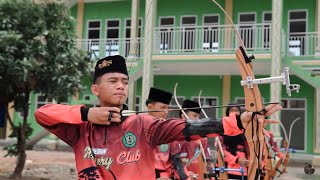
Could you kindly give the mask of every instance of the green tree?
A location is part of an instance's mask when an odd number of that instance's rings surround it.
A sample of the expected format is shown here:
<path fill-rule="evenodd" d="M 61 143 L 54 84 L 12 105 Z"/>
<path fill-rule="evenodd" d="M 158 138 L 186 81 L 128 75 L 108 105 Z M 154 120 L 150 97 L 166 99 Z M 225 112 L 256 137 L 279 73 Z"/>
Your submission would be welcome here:
<path fill-rule="evenodd" d="M 2 0 L 0 3 L 0 103 L 5 105 L 14 100 L 14 106 L 15 110 L 23 113 L 23 121 L 13 123 L 13 132 L 10 137 L 17 137 L 17 142 L 10 146 L 6 147 L 10 156 L 18 156 L 17 165 L 11 178 L 20 178 L 23 170 L 26 158 L 25 147 L 27 138 L 32 134 L 32 130 L 27 121 L 29 106 L 29 101 L 30 93 L 34 92 L 42 94 L 49 98 L 53 98 L 58 102 L 65 101 L 71 96 L 82 89 L 81 82 L 81 77 L 89 75 L 89 72 L 92 65 L 88 55 L 76 49 L 75 36 L 75 21 L 70 15 L 68 8 L 63 4 L 54 2 L 44 3 L 35 3 L 30 0 Z"/>

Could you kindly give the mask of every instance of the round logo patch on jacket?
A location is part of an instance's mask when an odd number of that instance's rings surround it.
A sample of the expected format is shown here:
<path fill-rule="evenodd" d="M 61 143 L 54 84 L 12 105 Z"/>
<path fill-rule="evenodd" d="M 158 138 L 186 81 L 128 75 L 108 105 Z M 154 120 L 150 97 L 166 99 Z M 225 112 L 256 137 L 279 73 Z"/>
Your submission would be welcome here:
<path fill-rule="evenodd" d="M 161 146 L 159 147 L 161 152 L 166 152 L 169 148 L 168 144 L 161 144 L 163 145 L 159 145 Z"/>
<path fill-rule="evenodd" d="M 134 134 L 131 132 L 127 132 L 127 134 L 126 132 L 122 138 L 122 141 L 125 147 L 127 148 L 131 148 L 135 146 L 136 144 L 136 138 L 135 134 Z"/>

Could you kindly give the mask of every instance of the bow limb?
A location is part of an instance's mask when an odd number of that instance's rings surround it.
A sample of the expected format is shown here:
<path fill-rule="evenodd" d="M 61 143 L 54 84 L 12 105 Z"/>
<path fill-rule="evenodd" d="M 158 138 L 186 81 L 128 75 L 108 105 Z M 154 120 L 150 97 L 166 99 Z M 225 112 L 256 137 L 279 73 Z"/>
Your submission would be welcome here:
<path fill-rule="evenodd" d="M 217 154 L 218 168 L 224 167 L 227 168 L 225 162 L 225 158 L 223 157 L 225 157 L 221 142 L 220 141 L 219 137 L 216 137 L 217 149 L 218 153 Z M 219 171 L 219 178 L 222 180 L 229 180 L 228 173 L 226 171 L 224 172 Z"/>
<path fill-rule="evenodd" d="M 201 99 L 202 90 L 200 90 L 198 97 L 198 102 L 200 109 L 201 107 L 201 112 L 204 114 L 205 118 L 208 118 L 208 116 L 204 110 L 202 106 Z"/>
<path fill-rule="evenodd" d="M 290 142 L 285 128 L 282 122 L 280 121 L 279 120 L 280 127 L 281 127 L 285 137 L 283 144 L 285 149 L 285 155 L 280 159 L 278 161 L 276 165 L 272 170 L 271 175 L 271 176 L 273 179 L 278 171 L 280 173 L 278 177 L 280 177 L 284 172 L 285 174 L 286 167 L 288 163 L 289 157 L 289 145 L 288 143 Z M 279 169 L 281 165 L 283 165 L 283 169 L 281 172 Z M 289 132 L 289 136 L 291 136 L 291 132 Z M 294 121 L 293 121 L 292 125 L 296 122 Z"/>
<path fill-rule="evenodd" d="M 286 169 L 288 165 L 290 155 L 289 157 L 289 153 L 291 138 L 292 134 L 292 130 L 293 126 L 297 121 L 301 119 L 302 118 L 298 117 L 291 123 L 289 133 L 289 137 L 288 137 L 284 127 L 282 123 L 280 121 L 280 124 L 285 135 L 285 139 L 283 143 L 285 149 L 286 149 L 284 157 L 278 161 L 272 172 L 273 178 L 276 174 L 276 172 L 279 172 L 278 178 L 279 177 L 283 174 L 286 173 Z M 282 164 L 283 166 L 282 170 L 280 170 L 280 167 Z"/>
<path fill-rule="evenodd" d="M 187 115 L 185 111 L 183 110 L 181 105 L 179 103 L 177 99 L 176 91 L 178 84 L 179 83 L 176 83 L 174 89 L 174 98 L 176 103 L 178 107 L 181 111 L 187 120 L 191 119 L 187 116 Z"/>

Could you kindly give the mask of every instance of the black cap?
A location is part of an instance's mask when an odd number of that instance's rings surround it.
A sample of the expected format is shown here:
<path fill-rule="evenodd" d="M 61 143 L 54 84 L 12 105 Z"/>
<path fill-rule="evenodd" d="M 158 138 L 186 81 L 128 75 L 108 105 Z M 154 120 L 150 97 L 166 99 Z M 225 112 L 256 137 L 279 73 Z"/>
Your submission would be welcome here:
<path fill-rule="evenodd" d="M 188 100 L 189 99 L 183 101 L 182 109 L 183 108 L 193 108 L 200 107 L 199 103 L 198 103 L 194 101 Z M 201 109 L 200 108 L 198 109 L 190 109 L 186 111 L 192 111 L 199 114 L 201 113 Z"/>
<path fill-rule="evenodd" d="M 148 99 L 147 98 L 146 105 L 148 105 L 150 103 L 155 102 L 159 102 L 169 105 L 172 98 L 172 93 L 168 92 L 158 89 L 154 88 L 150 88 Z"/>
<path fill-rule="evenodd" d="M 125 59 L 121 56 L 120 55 L 117 55 L 113 56 L 109 56 L 101 59 L 97 61 L 95 68 L 94 76 L 93 79 L 93 83 L 95 83 L 96 79 L 101 76 L 107 73 L 111 73 L 115 72 L 124 74 L 128 76 L 128 72 L 127 70 L 126 63 Z"/>

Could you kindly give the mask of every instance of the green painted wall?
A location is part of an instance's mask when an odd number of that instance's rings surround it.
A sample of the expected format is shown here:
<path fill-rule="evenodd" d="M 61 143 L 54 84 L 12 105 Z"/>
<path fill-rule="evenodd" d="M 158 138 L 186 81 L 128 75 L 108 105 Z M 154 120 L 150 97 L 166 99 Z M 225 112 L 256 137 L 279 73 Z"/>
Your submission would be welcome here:
<path fill-rule="evenodd" d="M 263 17 L 263 12 L 270 11 L 272 10 L 272 1 L 270 0 L 233 0 L 233 8 L 233 18 L 235 23 L 238 23 L 239 14 L 242 13 L 256 13 L 256 23 L 262 23 Z"/>
<path fill-rule="evenodd" d="M 75 5 L 70 8 L 70 12 L 71 16 L 75 18 L 76 20 L 77 16 L 77 8 L 78 10 L 77 4 Z"/>
<path fill-rule="evenodd" d="M 176 26 L 180 26 L 181 22 L 181 16 L 186 16 L 195 15 L 197 18 L 197 23 L 198 25 L 202 25 L 202 21 L 203 15 L 215 14 L 219 14 L 220 15 L 220 19 L 219 20 L 220 24 L 224 24 L 224 13 L 210 0 L 160 0 L 162 1 L 158 1 L 157 16 L 158 16 L 157 20 L 157 27 L 159 23 L 159 17 L 164 16 L 174 16 L 175 18 L 175 24 Z M 225 1 L 223 0 L 217 0 L 218 3 L 223 7 L 225 7 Z"/>

